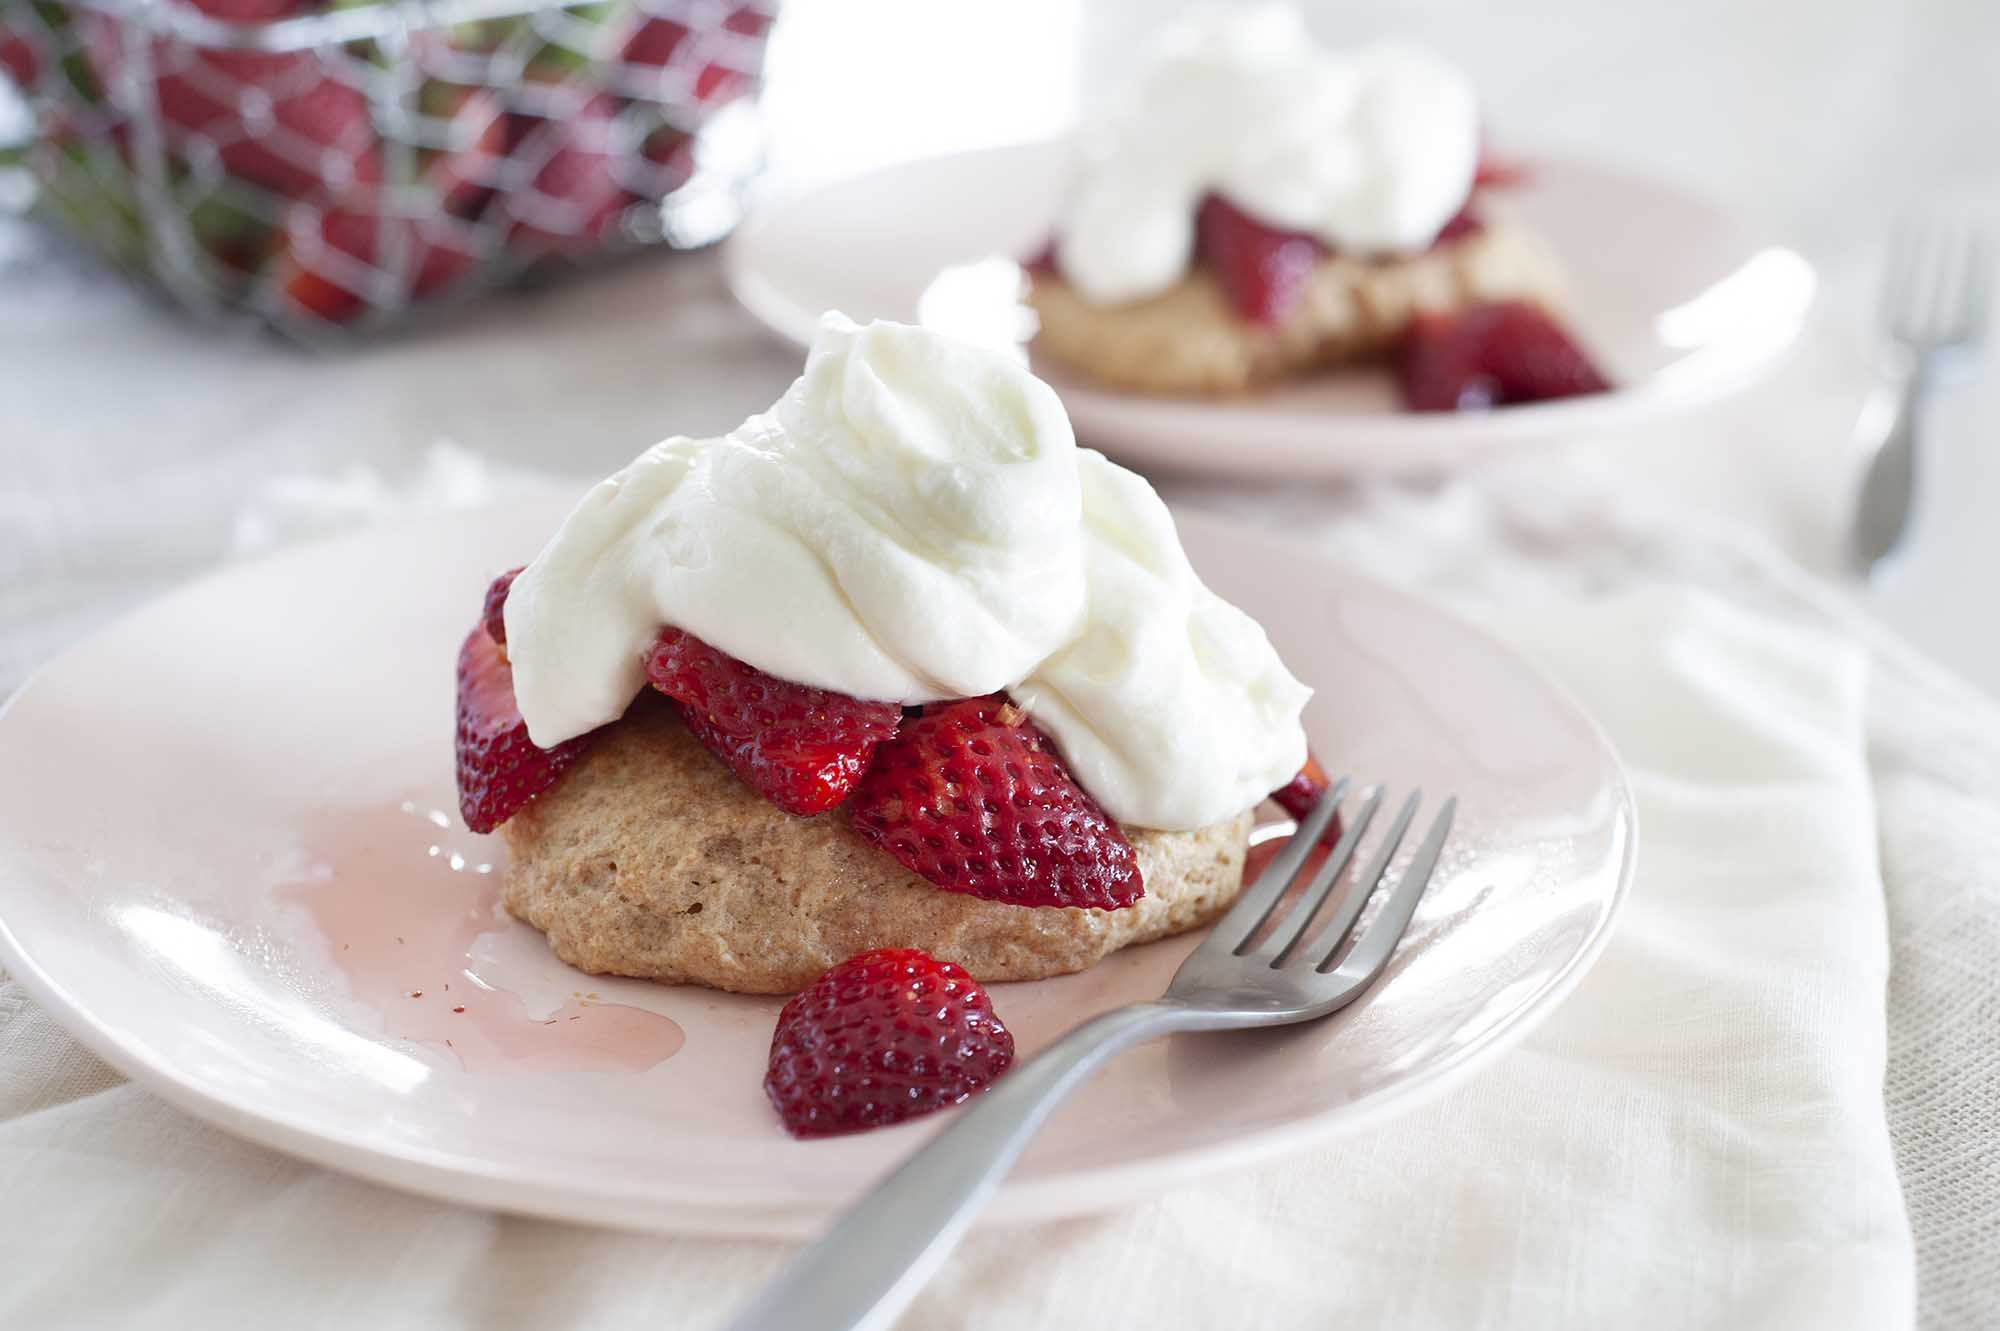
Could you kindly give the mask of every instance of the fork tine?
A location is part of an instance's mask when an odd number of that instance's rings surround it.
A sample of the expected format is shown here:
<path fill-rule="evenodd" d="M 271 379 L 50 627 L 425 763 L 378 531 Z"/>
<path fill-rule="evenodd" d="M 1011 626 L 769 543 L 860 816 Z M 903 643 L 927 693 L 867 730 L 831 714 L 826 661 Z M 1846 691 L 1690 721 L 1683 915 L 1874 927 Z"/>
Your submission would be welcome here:
<path fill-rule="evenodd" d="M 1899 337 L 1908 335 L 1912 299 L 1918 275 L 1918 258 L 1923 248 L 1913 220 L 1906 217 L 1897 220 L 1893 226 L 1882 277 L 1879 299 L 1884 319 Z"/>
<path fill-rule="evenodd" d="M 1312 931 L 1315 918 L 1338 885 L 1340 876 L 1380 803 L 1383 791 L 1377 786 L 1363 810 L 1307 890 L 1265 946 L 1272 966 L 1279 967 L 1293 961 Z M 1338 926 L 1343 915 L 1351 921 L 1351 908 L 1371 894 L 1389 858 L 1402 838 L 1421 795 L 1415 791 L 1405 801 L 1389 831 L 1372 867 L 1357 878 L 1333 923 Z M 1277 941 L 1294 919 L 1298 923 L 1280 947 Z"/>
<path fill-rule="evenodd" d="M 1983 336 L 1989 315 L 1989 289 L 1992 254 L 1991 238 L 1984 230 L 1975 225 L 1969 233 L 1964 277 L 1961 288 L 1961 304 L 1956 331 L 1957 340 L 1964 342 L 1976 341 Z"/>
<path fill-rule="evenodd" d="M 1455 816 L 1456 797 L 1447 799 L 1402 878 L 1366 932 L 1335 971 L 1346 981 L 1372 980 L 1384 966 L 1407 929 L 1417 905 L 1430 882 Z M 1322 973 L 1330 969 L 1342 943 L 1336 941 L 1317 967 Z"/>
<path fill-rule="evenodd" d="M 1927 344 L 1936 341 L 1941 306 L 1948 297 L 1949 270 L 1951 258 L 1951 243 L 1948 230 L 1935 219 L 1926 219 L 1918 224 L 1913 279 L 1907 295 L 1906 319 L 1912 340 Z"/>
<path fill-rule="evenodd" d="M 1343 775 L 1302 820 L 1284 849 L 1274 858 L 1254 884 L 1239 894 L 1236 902 L 1211 930 L 1210 938 L 1236 940 L 1231 951 L 1238 951 L 1257 932 L 1296 876 L 1312 847 L 1316 845 L 1347 793 L 1350 781 Z"/>
<path fill-rule="evenodd" d="M 1989 236 L 1977 219 L 1934 212 L 1918 212 L 1903 216 L 1893 227 L 1880 293 L 1880 321 L 1890 336 L 1915 358 L 1970 349 L 1982 339 L 1989 319 L 1993 253 Z"/>
<path fill-rule="evenodd" d="M 1891 330 L 1899 340 L 1920 348 L 1935 340 L 1942 300 L 1946 299 L 1951 246 L 1950 230 L 1935 214 L 1915 213 L 1902 217 L 1896 225 L 1892 242 L 1891 260 L 1883 293 L 1884 308 Z"/>
<path fill-rule="evenodd" d="M 1932 288 L 1927 308 L 1928 317 L 1925 328 L 1928 340 L 1935 344 L 1952 340 L 1961 314 L 1961 305 L 1965 298 L 1964 283 L 1969 235 L 1963 226 L 1946 224 L 1941 227 L 1937 258 L 1932 274 Z"/>

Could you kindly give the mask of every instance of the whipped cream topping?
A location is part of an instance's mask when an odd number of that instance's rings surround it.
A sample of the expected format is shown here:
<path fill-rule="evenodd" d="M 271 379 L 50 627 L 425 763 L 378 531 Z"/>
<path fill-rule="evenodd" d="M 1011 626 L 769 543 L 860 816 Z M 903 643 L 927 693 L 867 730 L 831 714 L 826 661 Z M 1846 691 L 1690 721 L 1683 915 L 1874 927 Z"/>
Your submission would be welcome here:
<path fill-rule="evenodd" d="M 544 748 L 618 718 L 645 683 L 643 657 L 662 625 L 672 624 L 772 675 L 860 697 L 914 703 L 1006 691 L 1048 733 L 1081 784 L 1121 823 L 1186 830 L 1230 818 L 1291 778 L 1306 757 L 1300 713 L 1310 692 L 1287 672 L 1258 624 L 1204 587 L 1187 562 L 1165 506 L 1143 479 L 1078 446 L 1056 395 L 1013 357 L 912 327 L 827 316 L 799 378 L 773 408 L 718 439 L 668 438 L 587 494 L 513 586 L 504 611 L 517 700 L 532 739 Z"/>
<path fill-rule="evenodd" d="M 1425 249 L 1464 204 L 1472 187 L 1481 146 L 1477 98 L 1466 78 L 1439 57 L 1408 45 L 1378 44 L 1338 53 L 1317 48 L 1295 8 L 1274 4 L 1200 12 L 1163 33 L 1125 94 L 1084 132 L 1082 177 L 1058 229 L 1057 262 L 1064 276 L 1088 299 L 1104 305 L 1144 299 L 1168 289 L 1189 270 L 1198 201 L 1212 190 L 1270 226 L 1315 235 L 1335 250 L 1358 255 L 1413 253 Z"/>
<path fill-rule="evenodd" d="M 1311 691 L 1287 672 L 1258 622 L 1208 589 L 1198 578 L 1180 545 L 1170 513 L 1146 480 L 1091 450 L 1079 450 L 1089 614 L 1081 632 L 1008 692 L 1054 740 L 1078 782 L 1120 821 L 1161 828 L 1192 829 L 1232 816 L 1289 780 L 1306 760 L 1306 742 L 1299 715 Z"/>

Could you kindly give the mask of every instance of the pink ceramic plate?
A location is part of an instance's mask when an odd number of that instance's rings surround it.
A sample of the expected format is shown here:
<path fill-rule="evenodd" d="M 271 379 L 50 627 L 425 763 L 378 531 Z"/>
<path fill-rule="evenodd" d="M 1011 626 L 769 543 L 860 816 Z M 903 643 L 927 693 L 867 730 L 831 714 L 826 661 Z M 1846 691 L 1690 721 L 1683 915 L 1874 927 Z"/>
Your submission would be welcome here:
<path fill-rule="evenodd" d="M 936 1121 L 812 1144 L 789 1141 L 764 1103 L 759 1080 L 778 1001 L 586 976 L 553 960 L 538 935 L 494 908 L 500 846 L 457 825 L 452 776 L 453 654 L 492 572 L 533 554 L 565 507 L 556 500 L 376 531 L 228 571 L 155 603 L 63 656 L 17 694 L 0 719 L 0 960 L 93 1050 L 179 1106 L 253 1140 L 396 1186 L 478 1205 L 659 1230 L 792 1233 L 810 1229 L 924 1139 Z M 1462 797 L 1455 842 L 1386 979 L 1357 1006 L 1320 1025 L 1269 1034 L 1177 1038 L 1127 1054 L 1057 1115 L 989 1213 L 1015 1219 L 1105 1207 L 1196 1173 L 1353 1128 L 1433 1093 L 1515 1039 L 1569 991 L 1601 946 L 1631 868 L 1633 808 L 1616 759 L 1590 720 L 1530 665 L 1445 613 L 1276 541 L 1186 517 L 1186 547 L 1214 586 L 1264 621 L 1295 671 L 1320 688 L 1308 717 L 1318 750 L 1340 771 Z M 1190 943 L 1183 939 L 1123 954 L 1081 976 L 995 988 L 994 999 L 1027 1054 L 1098 1009 L 1156 995 Z"/>

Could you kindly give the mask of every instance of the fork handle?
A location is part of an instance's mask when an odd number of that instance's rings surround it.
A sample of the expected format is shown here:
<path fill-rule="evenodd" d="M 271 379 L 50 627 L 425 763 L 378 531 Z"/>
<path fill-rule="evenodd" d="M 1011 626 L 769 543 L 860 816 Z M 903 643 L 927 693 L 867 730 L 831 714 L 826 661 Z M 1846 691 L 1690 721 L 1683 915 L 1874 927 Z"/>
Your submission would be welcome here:
<path fill-rule="evenodd" d="M 728 1325 L 728 1331 L 843 1331 L 886 1327 L 942 1263 L 1054 1106 L 1113 1054 L 1169 1031 L 1207 1026 L 1202 1016 L 1178 1005 L 1156 1002 L 1119 1008 L 1078 1026 L 1029 1062 L 1012 1069 L 805 1250 Z"/>
<path fill-rule="evenodd" d="M 1919 361 L 1894 379 L 1879 386 L 1863 417 L 1863 444 L 1871 453 L 1858 498 L 1853 535 L 1853 553 L 1856 571 L 1866 573 L 1898 545 L 1907 527 L 1915 487 L 1917 438 L 1921 405 L 1931 384 L 1927 368 Z"/>

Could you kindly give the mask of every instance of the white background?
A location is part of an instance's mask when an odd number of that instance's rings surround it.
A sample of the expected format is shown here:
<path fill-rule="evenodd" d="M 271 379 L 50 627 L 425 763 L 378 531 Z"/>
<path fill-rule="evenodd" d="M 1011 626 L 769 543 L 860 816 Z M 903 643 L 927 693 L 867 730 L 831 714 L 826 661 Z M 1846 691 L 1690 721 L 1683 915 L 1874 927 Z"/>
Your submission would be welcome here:
<path fill-rule="evenodd" d="M 0 689 L 36 659 L 121 605 L 193 573 L 228 550 L 228 518 L 264 477 L 364 460 L 393 471 L 439 437 L 546 467 L 602 473 L 665 432 L 723 429 L 772 399 L 797 363 L 722 311 L 712 265 L 700 260 L 630 266 L 549 293 L 483 302 L 444 328 L 318 362 L 263 343 L 221 343 L 130 296 L 37 233 L 0 222 Z M 1846 443 L 1867 378 L 1868 320 L 1881 241 L 1898 211 L 1939 198 L 2000 205 L 2000 6 L 1981 0 L 1697 0 L 1673 5 L 1347 1 L 1309 6 L 1322 37 L 1343 42 L 1393 33 L 1434 43 L 1474 74 L 1503 148 L 1587 151 L 1684 182 L 1772 216 L 1824 272 L 1823 320 L 1805 350 L 1752 400 L 1632 437 L 1594 441 L 1579 458 L 1616 459 L 1634 487 L 1678 494 L 1703 509 L 1750 520 L 1811 568 L 1834 570 L 1855 467 Z M 1046 0 L 980 5 L 893 0 L 790 0 L 771 63 L 775 163 L 791 179 L 841 173 L 901 157 L 1048 133 L 1068 122 L 1129 66 L 1142 33 L 1178 6 Z M 1987 516 L 2000 487 L 1999 389 L 1988 372 L 1936 404 L 1909 556 L 1873 597 L 1889 620 L 1990 691 L 2000 692 L 2000 628 L 1984 585 L 2000 564 L 2000 527 Z"/>

